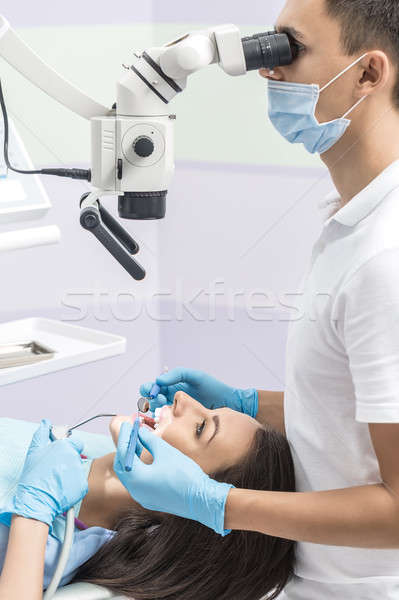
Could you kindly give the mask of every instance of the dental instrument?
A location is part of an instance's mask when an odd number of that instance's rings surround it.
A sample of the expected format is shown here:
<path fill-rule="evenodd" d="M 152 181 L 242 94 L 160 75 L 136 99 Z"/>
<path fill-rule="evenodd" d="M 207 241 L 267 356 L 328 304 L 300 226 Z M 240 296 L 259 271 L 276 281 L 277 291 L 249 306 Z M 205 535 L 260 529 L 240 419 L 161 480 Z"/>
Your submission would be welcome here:
<path fill-rule="evenodd" d="M 136 418 L 131 433 L 125 458 L 125 471 L 131 471 L 132 469 L 134 456 L 135 454 L 138 436 L 138 432 L 141 424 L 140 418 Z"/>
<path fill-rule="evenodd" d="M 155 383 L 152 387 L 149 396 L 149 398 L 154 399 L 160 392 L 160 386 L 159 386 Z"/>
<path fill-rule="evenodd" d="M 152 400 L 157 397 L 160 392 L 160 386 L 154 383 L 150 391 L 148 396 L 139 398 L 137 404 L 139 412 L 145 413 L 150 412 L 150 405 L 149 400 Z M 168 372 L 168 366 L 164 366 L 162 375 Z"/>
<path fill-rule="evenodd" d="M 52 426 L 50 432 L 50 438 L 52 442 L 58 439 L 64 439 L 70 436 L 72 431 L 77 428 L 89 422 L 98 418 L 107 417 L 113 417 L 118 416 L 114 413 L 107 414 L 99 414 L 85 420 L 77 424 L 70 427 L 64 426 Z"/>
<path fill-rule="evenodd" d="M 148 398 L 144 397 L 141 397 L 138 399 L 137 406 L 140 413 L 145 413 L 149 412 L 150 407 Z"/>
<path fill-rule="evenodd" d="M 0 345 L 0 368 L 9 368 L 29 364 L 34 364 L 54 357 L 56 351 L 34 340 L 30 341 L 26 340 L 26 341 L 4 343 Z"/>
<path fill-rule="evenodd" d="M 91 121 L 91 136 L 92 144 L 91 169 L 57 169 L 19 170 L 11 165 L 8 156 L 8 127 L 7 112 L 0 83 L 0 102 L 3 114 L 5 131 L 4 155 L 7 168 L 23 174 L 55 175 L 90 181 L 92 189 L 80 198 L 80 222 L 83 228 L 92 233 L 134 279 L 142 280 L 146 274 L 142 266 L 131 257 L 139 252 L 138 244 L 111 214 L 100 204 L 100 197 L 108 195 L 118 195 L 118 215 L 123 219 L 151 220 L 164 218 L 166 211 L 166 196 L 174 171 L 174 124 L 177 116 L 169 112 L 166 105 L 186 88 L 188 77 L 203 68 L 216 63 L 227 74 L 233 76 L 246 75 L 248 71 L 291 64 L 298 54 L 298 46 L 288 34 L 270 31 L 243 38 L 236 25 L 228 24 L 188 33 L 164 45 L 134 53 L 129 65 L 123 65 L 124 73 L 117 86 L 117 101 L 111 108 L 104 106 L 90 98 L 46 64 L 15 32 L 5 18 L 0 16 L 0 55 L 24 76 L 50 96 L 77 114 Z"/>
<path fill-rule="evenodd" d="M 138 400 L 137 405 L 139 412 L 144 413 L 151 413 L 149 400 L 153 399 L 159 394 L 160 390 L 159 385 L 158 387 L 155 383 L 152 387 L 148 397 L 140 397 Z"/>

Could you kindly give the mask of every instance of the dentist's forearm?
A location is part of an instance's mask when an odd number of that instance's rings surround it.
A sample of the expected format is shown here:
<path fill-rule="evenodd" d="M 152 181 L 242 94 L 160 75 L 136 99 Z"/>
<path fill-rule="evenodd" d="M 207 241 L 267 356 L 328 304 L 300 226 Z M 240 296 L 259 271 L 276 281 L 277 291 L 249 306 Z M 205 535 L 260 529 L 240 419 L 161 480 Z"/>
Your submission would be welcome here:
<path fill-rule="evenodd" d="M 286 436 L 284 420 L 284 392 L 278 391 L 270 391 L 258 390 L 258 398 L 259 402 L 258 413 L 256 417 L 257 420 L 264 425 L 268 424 Z"/>
<path fill-rule="evenodd" d="M 0 579 L 0 600 L 42 600 L 43 594 L 43 578 L 46 543 L 49 529 L 47 523 L 14 515 L 12 519 L 6 557 Z"/>
<path fill-rule="evenodd" d="M 370 484 L 370 485 L 316 492 L 275 492 L 232 489 L 229 493 L 226 504 L 225 528 L 229 529 L 255 531 L 277 537 L 298 541 L 327 545 L 381 549 L 399 549 L 399 502 L 397 497 L 390 493 L 383 484 Z"/>

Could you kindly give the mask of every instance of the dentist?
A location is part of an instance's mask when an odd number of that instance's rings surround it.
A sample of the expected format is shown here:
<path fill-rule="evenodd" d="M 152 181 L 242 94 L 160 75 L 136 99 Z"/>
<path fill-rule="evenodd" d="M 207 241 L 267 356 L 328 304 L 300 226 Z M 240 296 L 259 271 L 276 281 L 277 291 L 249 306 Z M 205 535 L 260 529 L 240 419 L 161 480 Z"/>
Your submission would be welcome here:
<path fill-rule="evenodd" d="M 287 0 L 275 29 L 287 33 L 298 46 L 298 58 L 290 65 L 259 73 L 268 79 L 269 115 L 274 126 L 290 143 L 301 143 L 310 153 L 319 153 L 331 173 L 337 192 L 323 202 L 329 211 L 300 287 L 303 319 L 291 322 L 287 344 L 286 389 L 282 392 L 234 389 L 201 372 L 180 367 L 156 379 L 161 390 L 156 403 L 172 403 L 176 390 L 183 390 L 216 412 L 228 407 L 248 414 L 285 432 L 292 446 L 298 491 L 294 493 L 241 490 L 212 480 L 193 461 L 144 428 L 139 439 L 155 458 L 151 465 L 144 465 L 136 455 L 131 473 L 122 469 L 131 427 L 127 422 L 121 428 L 114 470 L 133 497 L 146 508 L 168 512 L 200 522 L 224 536 L 235 530 L 249 530 L 297 541 L 297 562 L 294 575 L 282 595 L 291 600 L 346 600 L 397 599 L 399 595 L 399 77 L 399 3 L 395 0 Z M 140 392 L 147 395 L 151 384 L 145 384 Z"/>

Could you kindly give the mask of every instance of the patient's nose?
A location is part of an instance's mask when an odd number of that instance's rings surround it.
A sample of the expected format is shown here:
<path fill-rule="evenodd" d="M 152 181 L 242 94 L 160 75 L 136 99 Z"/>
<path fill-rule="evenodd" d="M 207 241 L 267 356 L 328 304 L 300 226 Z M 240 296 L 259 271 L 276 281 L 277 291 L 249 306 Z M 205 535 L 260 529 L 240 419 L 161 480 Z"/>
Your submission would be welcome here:
<path fill-rule="evenodd" d="M 174 397 L 175 403 L 174 412 L 175 416 L 179 416 L 189 411 L 190 412 L 201 408 L 203 406 L 189 395 L 182 391 L 176 392 Z"/>
<path fill-rule="evenodd" d="M 184 414 L 186 408 L 187 400 L 186 401 L 187 395 L 182 391 L 177 391 L 174 396 L 174 401 L 173 412 L 174 416 L 178 417 Z"/>

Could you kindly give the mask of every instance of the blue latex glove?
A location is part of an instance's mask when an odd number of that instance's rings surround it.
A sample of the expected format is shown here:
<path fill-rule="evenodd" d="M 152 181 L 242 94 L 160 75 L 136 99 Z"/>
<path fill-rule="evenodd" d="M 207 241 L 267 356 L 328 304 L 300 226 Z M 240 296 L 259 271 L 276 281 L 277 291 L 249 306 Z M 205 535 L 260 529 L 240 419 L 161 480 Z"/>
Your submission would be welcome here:
<path fill-rule="evenodd" d="M 256 389 L 252 389 L 242 390 L 230 387 L 211 376 L 203 372 L 195 370 L 179 367 L 161 375 L 156 379 L 156 383 L 160 386 L 160 392 L 156 398 L 150 401 L 150 408 L 152 412 L 159 406 L 173 403 L 174 396 L 177 391 L 183 391 L 201 403 L 207 408 L 215 408 L 228 407 L 232 409 L 249 415 L 255 418 L 258 412 L 258 393 Z M 140 392 L 142 396 L 148 397 L 150 391 L 153 385 L 153 381 L 140 386 Z"/>
<path fill-rule="evenodd" d="M 142 444 L 153 456 L 153 462 L 150 466 L 142 462 L 136 454 L 134 458 L 132 472 L 125 471 L 125 457 L 132 428 L 131 423 L 123 422 L 119 433 L 117 450 L 114 461 L 114 470 L 118 477 L 135 501 L 150 510 L 163 512 L 198 521 L 224 536 L 232 530 L 224 530 L 225 510 L 225 505 L 227 497 L 232 485 L 218 482 L 210 478 L 195 462 L 175 448 L 145 428 L 139 429 L 139 437 Z"/>
<path fill-rule="evenodd" d="M 80 455 L 84 445 L 77 437 L 50 442 L 50 421 L 44 419 L 34 434 L 26 456 L 24 466 L 12 501 L 3 512 L 15 514 L 47 523 L 50 527 L 55 517 L 69 509 L 86 495 L 88 490 L 87 479 L 84 472 Z"/>

